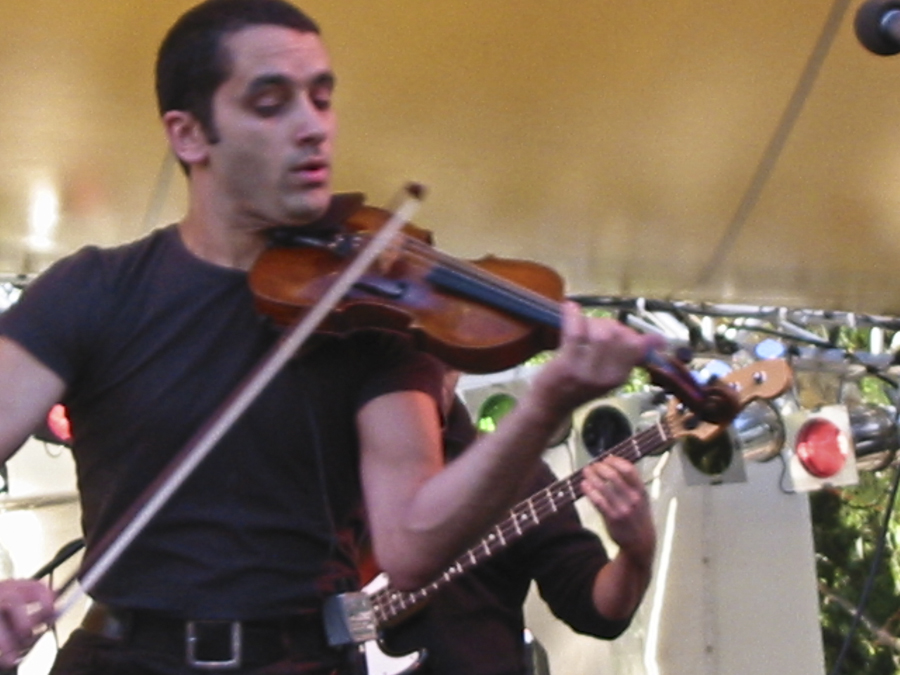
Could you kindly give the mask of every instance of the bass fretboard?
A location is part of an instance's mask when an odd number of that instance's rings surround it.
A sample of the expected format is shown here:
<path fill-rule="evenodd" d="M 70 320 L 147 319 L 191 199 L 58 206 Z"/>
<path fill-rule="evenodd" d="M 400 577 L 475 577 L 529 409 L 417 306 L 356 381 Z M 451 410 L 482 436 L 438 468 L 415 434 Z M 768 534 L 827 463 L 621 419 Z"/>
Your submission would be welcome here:
<path fill-rule="evenodd" d="M 399 591 L 388 585 L 372 594 L 370 600 L 379 628 L 386 628 L 419 608 L 439 590 L 454 579 L 501 551 L 520 538 L 527 532 L 584 495 L 581 489 L 583 468 L 548 486 L 513 507 L 506 518 L 491 529 L 478 543 L 456 559 L 438 578 L 417 590 L 407 592 Z M 612 455 L 623 457 L 633 462 L 662 449 L 674 439 L 665 416 L 661 417 L 655 425 L 631 437 L 602 453 L 591 462 L 596 462 Z"/>

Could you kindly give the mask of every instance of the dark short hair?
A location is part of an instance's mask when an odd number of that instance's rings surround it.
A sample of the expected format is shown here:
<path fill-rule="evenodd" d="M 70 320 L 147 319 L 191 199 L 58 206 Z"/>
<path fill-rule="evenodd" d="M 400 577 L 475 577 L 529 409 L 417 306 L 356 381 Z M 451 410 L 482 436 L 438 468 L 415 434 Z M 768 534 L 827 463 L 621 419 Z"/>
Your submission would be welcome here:
<path fill-rule="evenodd" d="M 293 5 L 283 0 L 205 0 L 183 14 L 169 30 L 158 51 L 156 67 L 156 91 L 160 115 L 172 110 L 188 111 L 199 121 L 211 142 L 215 142 L 217 138 L 212 112 L 212 99 L 216 90 L 231 74 L 231 56 L 222 44 L 224 38 L 249 26 L 262 25 L 275 25 L 318 34 L 320 30 L 317 23 Z"/>

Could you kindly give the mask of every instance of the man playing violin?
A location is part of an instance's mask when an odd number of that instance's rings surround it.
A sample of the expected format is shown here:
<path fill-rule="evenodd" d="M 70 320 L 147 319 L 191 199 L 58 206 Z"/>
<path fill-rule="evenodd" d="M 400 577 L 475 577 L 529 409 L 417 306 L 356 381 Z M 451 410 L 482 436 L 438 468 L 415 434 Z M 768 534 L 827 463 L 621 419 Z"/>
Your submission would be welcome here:
<path fill-rule="evenodd" d="M 58 657 L 53 673 L 194 673 L 215 670 L 249 673 L 351 673 L 354 659 L 327 647 L 319 613 L 323 598 L 356 584 L 353 542 L 364 502 L 378 562 L 400 589 L 422 586 L 512 503 L 523 474 L 536 464 L 546 441 L 572 409 L 618 385 L 657 343 L 615 322 L 584 318 L 575 306 L 564 306 L 559 355 L 542 370 L 531 390 L 495 433 L 478 440 L 461 458 L 443 470 L 439 407 L 442 367 L 399 335 L 367 331 L 317 343 L 285 366 L 91 591 L 93 605 Z M 209 0 L 184 13 L 164 39 L 157 61 L 157 91 L 162 121 L 171 149 L 187 173 L 189 204 L 182 221 L 112 250 L 88 247 L 53 265 L 0 320 L 0 464 L 12 455 L 58 401 L 66 404 L 71 421 L 88 557 L 98 555 L 121 515 L 204 425 L 278 339 L 280 332 L 256 313 L 245 277 L 276 226 L 305 227 L 332 216 L 331 164 L 336 125 L 332 102 L 335 78 L 316 23 L 284 0 Z M 0 581 L 0 668 L 13 666 L 54 613 L 54 594 L 37 580 Z"/>

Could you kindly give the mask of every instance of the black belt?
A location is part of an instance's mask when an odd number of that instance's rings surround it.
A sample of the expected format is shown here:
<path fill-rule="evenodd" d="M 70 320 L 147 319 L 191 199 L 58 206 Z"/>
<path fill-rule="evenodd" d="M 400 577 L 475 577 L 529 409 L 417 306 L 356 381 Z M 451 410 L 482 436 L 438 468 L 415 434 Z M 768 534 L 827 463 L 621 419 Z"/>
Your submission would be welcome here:
<path fill-rule="evenodd" d="M 90 607 L 81 625 L 85 631 L 119 641 L 132 648 L 183 658 L 188 666 L 201 670 L 234 670 L 242 667 L 268 665 L 290 656 L 300 656 L 311 660 L 336 657 L 336 652 L 328 652 L 321 614 L 314 612 L 271 620 L 232 621 L 228 620 L 184 620 L 158 612 L 117 608 L 94 602 Z"/>

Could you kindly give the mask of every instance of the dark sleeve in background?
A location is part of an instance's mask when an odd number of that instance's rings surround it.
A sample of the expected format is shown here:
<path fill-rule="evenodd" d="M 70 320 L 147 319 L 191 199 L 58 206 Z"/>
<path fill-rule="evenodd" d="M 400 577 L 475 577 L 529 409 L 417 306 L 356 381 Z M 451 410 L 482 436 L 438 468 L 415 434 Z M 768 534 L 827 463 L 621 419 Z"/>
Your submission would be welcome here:
<path fill-rule="evenodd" d="M 399 653 L 425 648 L 428 652 L 426 672 L 435 675 L 502 675 L 525 672 L 525 652 L 522 636 L 524 628 L 523 606 L 533 578 L 554 614 L 578 632 L 602 638 L 616 638 L 628 625 L 630 621 L 610 621 L 597 614 L 591 600 L 594 580 L 599 569 L 609 561 L 599 537 L 582 526 L 573 505 L 555 514 L 504 551 L 444 587 L 423 610 L 386 634 L 385 646 Z M 556 478 L 545 464 L 522 495 L 529 496 L 555 482 Z"/>
<path fill-rule="evenodd" d="M 598 535 L 583 526 L 575 508 L 571 505 L 537 528 L 534 537 L 528 536 L 522 543 L 528 548 L 521 558 L 528 566 L 530 577 L 537 582 L 539 592 L 554 614 L 578 632 L 606 639 L 616 638 L 629 626 L 630 620 L 610 620 L 597 613 L 592 601 L 592 590 L 597 573 L 610 559 Z M 549 468 L 544 466 L 539 480 L 544 488 L 556 479 Z"/>

